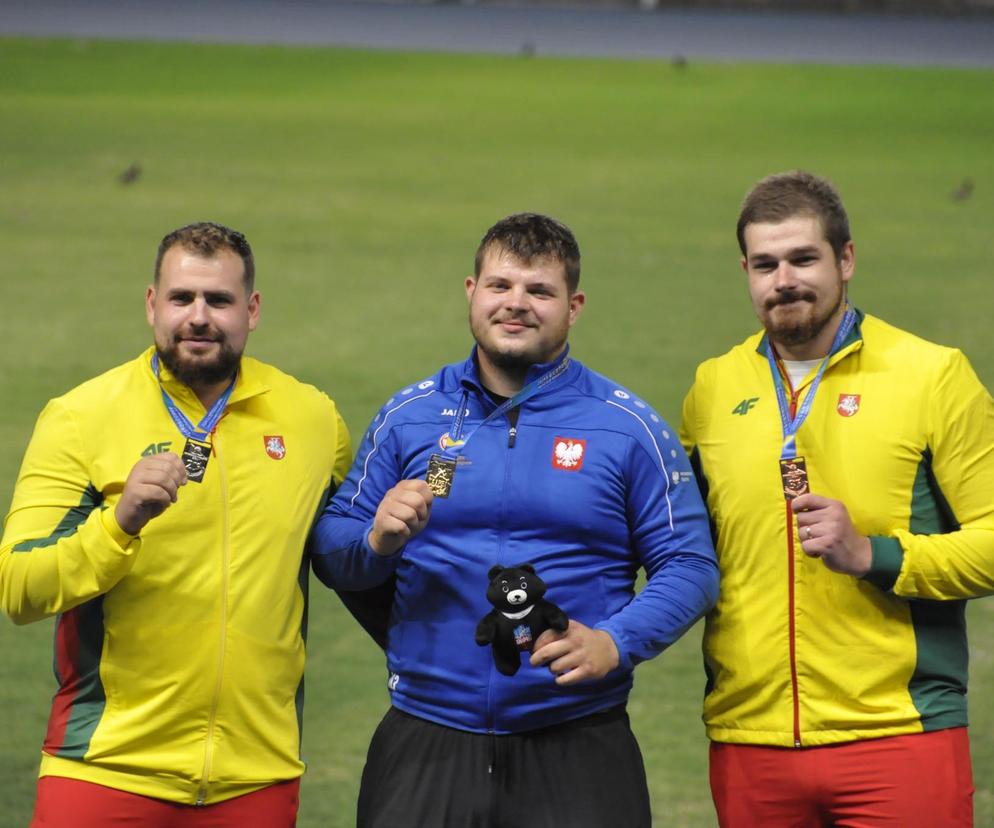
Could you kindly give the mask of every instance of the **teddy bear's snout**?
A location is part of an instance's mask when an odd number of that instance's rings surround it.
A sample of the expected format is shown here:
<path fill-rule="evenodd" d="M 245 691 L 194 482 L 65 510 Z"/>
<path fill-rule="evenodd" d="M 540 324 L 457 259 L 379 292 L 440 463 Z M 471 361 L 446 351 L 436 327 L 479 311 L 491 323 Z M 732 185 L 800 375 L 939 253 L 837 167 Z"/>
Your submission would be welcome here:
<path fill-rule="evenodd" d="M 520 590 L 511 590 L 507 595 L 507 602 L 512 605 L 516 605 L 524 603 L 527 599 L 527 591 L 518 589 Z"/>

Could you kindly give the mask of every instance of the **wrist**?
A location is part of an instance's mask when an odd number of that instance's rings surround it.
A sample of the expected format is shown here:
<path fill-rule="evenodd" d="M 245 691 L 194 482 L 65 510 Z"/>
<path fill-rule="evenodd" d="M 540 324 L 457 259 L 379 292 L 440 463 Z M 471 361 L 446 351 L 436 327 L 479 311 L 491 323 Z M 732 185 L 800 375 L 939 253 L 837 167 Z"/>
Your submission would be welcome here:
<path fill-rule="evenodd" d="M 127 510 L 126 507 L 122 507 L 122 502 L 119 501 L 114 510 L 114 518 L 118 526 L 123 532 L 132 537 L 138 536 L 144 524 L 139 522 L 138 518 L 134 515 L 126 515 Z"/>
<path fill-rule="evenodd" d="M 370 529 L 365 538 L 365 545 L 373 554 L 379 557 L 390 557 L 398 550 L 389 548 L 386 543 L 382 532 L 378 532 L 375 527 Z"/>
<path fill-rule="evenodd" d="M 869 537 L 859 535 L 856 547 L 856 553 L 853 558 L 852 563 L 852 570 L 851 574 L 858 578 L 862 578 L 869 573 L 872 567 L 873 557 L 872 545 Z"/>

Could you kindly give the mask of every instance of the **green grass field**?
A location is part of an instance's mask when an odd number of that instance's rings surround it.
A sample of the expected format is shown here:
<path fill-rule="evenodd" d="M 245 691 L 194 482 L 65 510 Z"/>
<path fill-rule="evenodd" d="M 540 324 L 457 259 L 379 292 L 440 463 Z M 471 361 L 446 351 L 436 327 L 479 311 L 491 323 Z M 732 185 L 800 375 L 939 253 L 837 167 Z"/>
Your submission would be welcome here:
<path fill-rule="evenodd" d="M 572 340 L 576 356 L 649 399 L 674 424 L 697 362 L 736 343 L 754 328 L 732 232 L 740 200 L 750 183 L 769 172 L 803 166 L 834 178 L 847 200 L 859 255 L 852 293 L 857 305 L 930 338 L 964 348 L 988 387 L 994 387 L 990 238 L 994 219 L 994 78 L 992 72 L 691 64 L 682 70 L 665 63 L 421 55 L 331 50 L 0 40 L 0 499 L 5 510 L 34 418 L 47 399 L 137 353 L 150 340 L 141 305 L 158 241 L 169 228 L 207 217 L 243 229 L 256 251 L 264 318 L 249 351 L 325 389 L 337 400 L 356 436 L 392 390 L 464 355 L 469 345 L 461 287 L 480 235 L 498 217 L 524 209 L 553 213 L 571 225 L 581 242 L 588 306 Z M 302 828 L 350 826 L 366 742 L 387 704 L 383 658 L 325 589 L 314 583 L 310 631 Z M 704 681 L 696 628 L 675 648 L 639 670 L 631 710 L 646 759 L 658 823 L 670 826 L 713 826 L 699 703 Z M 51 692 L 51 622 L 20 629 L 1 621 L 0 640 L 0 825 L 26 826 Z M 994 822 L 994 601 L 972 605 L 972 713 L 978 826 Z M 135 184 L 122 186 L 116 176 L 135 161 L 144 171 Z M 971 197 L 957 202 L 949 196 L 967 177 L 976 184 Z"/>

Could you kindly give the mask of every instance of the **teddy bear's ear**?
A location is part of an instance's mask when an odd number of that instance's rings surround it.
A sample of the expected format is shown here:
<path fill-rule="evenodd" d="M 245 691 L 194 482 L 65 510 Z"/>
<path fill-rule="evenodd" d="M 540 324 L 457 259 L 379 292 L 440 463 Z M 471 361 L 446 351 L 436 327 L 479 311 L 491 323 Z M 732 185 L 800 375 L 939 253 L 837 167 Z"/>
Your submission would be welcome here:
<path fill-rule="evenodd" d="M 497 574 L 503 570 L 503 567 L 499 565 L 495 565 L 488 571 L 488 579 L 493 580 Z"/>
<path fill-rule="evenodd" d="M 537 574 L 535 569 L 533 565 L 529 563 L 526 563 L 519 566 L 519 568 L 523 570 L 532 574 Z"/>

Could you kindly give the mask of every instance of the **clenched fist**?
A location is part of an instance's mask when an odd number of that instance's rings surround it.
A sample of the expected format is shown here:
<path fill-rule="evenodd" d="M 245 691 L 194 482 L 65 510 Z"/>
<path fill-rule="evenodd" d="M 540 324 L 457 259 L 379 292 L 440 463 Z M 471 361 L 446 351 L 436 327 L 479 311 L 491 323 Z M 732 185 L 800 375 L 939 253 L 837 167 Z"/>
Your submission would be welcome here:
<path fill-rule="evenodd" d="M 420 479 L 402 480 L 386 492 L 377 509 L 369 536 L 369 544 L 376 554 L 386 556 L 394 554 L 409 540 L 418 534 L 427 524 L 430 514 L 433 495 L 427 483 Z"/>
<path fill-rule="evenodd" d="M 177 500 L 178 489 L 187 482 L 187 474 L 181 458 L 173 452 L 164 452 L 159 454 L 142 457 L 132 469 L 126 481 L 120 498 L 115 508 L 115 517 L 119 526 L 129 535 L 137 535 L 148 522 L 158 516 Z"/>

